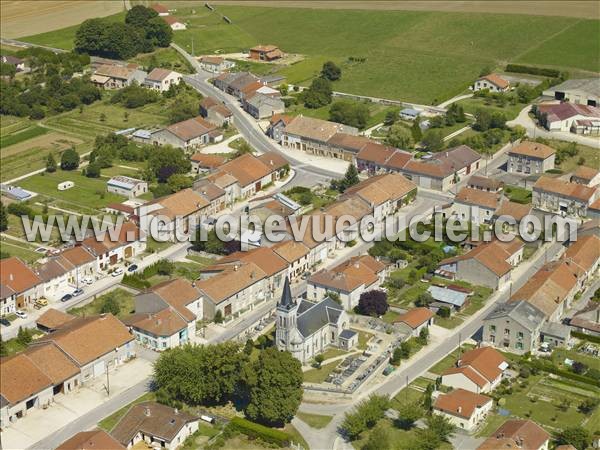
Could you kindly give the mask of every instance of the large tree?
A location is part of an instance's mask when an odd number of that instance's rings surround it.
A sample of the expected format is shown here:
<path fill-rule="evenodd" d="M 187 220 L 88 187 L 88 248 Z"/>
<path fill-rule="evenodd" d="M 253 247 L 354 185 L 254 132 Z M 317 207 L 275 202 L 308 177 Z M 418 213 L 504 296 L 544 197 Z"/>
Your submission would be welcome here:
<path fill-rule="evenodd" d="M 328 61 L 324 63 L 322 68 L 321 75 L 328 80 L 333 81 L 340 79 L 342 74 L 341 70 L 333 61 Z"/>
<path fill-rule="evenodd" d="M 387 144 L 397 148 L 406 149 L 412 147 L 414 144 L 413 138 L 411 130 L 400 124 L 395 124 L 390 127 L 386 140 Z"/>
<path fill-rule="evenodd" d="M 302 385 L 303 377 L 300 362 L 288 352 L 281 352 L 272 347 L 261 352 L 257 361 L 252 364 L 251 369 L 252 375 L 248 381 L 250 401 L 246 408 L 246 415 L 253 420 L 267 425 L 276 426 L 289 422 L 295 415 L 301 402 L 303 393 Z"/>
<path fill-rule="evenodd" d="M 587 449 L 591 442 L 591 436 L 589 432 L 584 428 L 580 426 L 566 428 L 560 431 L 557 436 L 557 444 L 562 445 L 571 445 L 578 450 L 583 450 Z"/>
<path fill-rule="evenodd" d="M 385 291 L 379 290 L 370 290 L 372 291 L 363 292 L 360 296 L 358 306 L 358 312 L 361 314 L 373 316 L 380 316 L 386 313 L 389 306 L 387 302 L 387 295 Z"/>
<path fill-rule="evenodd" d="M 357 103 L 346 101 L 337 101 L 330 106 L 329 117 L 331 121 L 340 123 L 358 128 L 364 128 L 366 125 L 369 118 L 369 107 L 364 103 Z"/>
<path fill-rule="evenodd" d="M 422 139 L 422 144 L 427 150 L 432 152 L 436 152 L 442 149 L 444 144 L 443 137 L 441 131 L 436 129 L 429 129 L 424 135 Z"/>
<path fill-rule="evenodd" d="M 158 17 L 158 13 L 154 10 L 141 5 L 137 5 L 128 10 L 125 19 L 125 23 L 134 26 L 144 28 L 148 21 L 153 18 Z"/>
<path fill-rule="evenodd" d="M 164 146 L 160 151 L 152 153 L 148 161 L 148 168 L 157 179 L 161 182 L 166 182 L 171 175 L 176 174 L 187 174 L 191 169 L 191 164 L 189 160 L 181 149 L 168 146 Z"/>
<path fill-rule="evenodd" d="M 240 351 L 240 345 L 230 342 L 206 346 L 195 346 L 189 345 L 175 348 L 161 354 L 154 366 L 154 379 L 158 388 L 172 399 L 185 402 L 190 405 L 200 405 L 222 403 L 232 398 L 240 384 L 242 370 L 247 361 L 248 355 Z"/>
<path fill-rule="evenodd" d="M 61 156 L 61 169 L 66 171 L 71 170 L 77 169 L 79 165 L 80 161 L 80 157 L 78 153 L 72 148 L 68 148 L 70 149 L 65 150 Z"/>
<path fill-rule="evenodd" d="M 331 83 L 325 78 L 320 77 L 313 80 L 310 87 L 302 93 L 305 106 L 308 108 L 316 109 L 327 105 L 331 103 L 332 93 Z"/>

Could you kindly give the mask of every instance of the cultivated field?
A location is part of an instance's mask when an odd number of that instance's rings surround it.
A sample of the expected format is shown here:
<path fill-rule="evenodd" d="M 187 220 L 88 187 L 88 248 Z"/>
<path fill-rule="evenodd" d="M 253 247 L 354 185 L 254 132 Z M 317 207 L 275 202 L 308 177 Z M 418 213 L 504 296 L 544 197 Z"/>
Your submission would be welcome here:
<path fill-rule="evenodd" d="M 0 21 L 1 37 L 6 38 L 15 38 L 30 35 L 34 32 L 42 33 L 79 24 L 86 19 L 111 15 L 123 10 L 123 1 L 87 1 L 83 0 L 75 1 L 39 0 L 31 1 L 12 1 L 2 0 L 0 4 Z"/>

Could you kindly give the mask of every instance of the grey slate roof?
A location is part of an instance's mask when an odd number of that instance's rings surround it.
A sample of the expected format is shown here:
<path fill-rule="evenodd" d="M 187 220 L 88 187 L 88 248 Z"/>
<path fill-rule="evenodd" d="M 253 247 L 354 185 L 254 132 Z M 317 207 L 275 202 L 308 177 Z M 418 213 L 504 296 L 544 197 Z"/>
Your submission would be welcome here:
<path fill-rule="evenodd" d="M 297 328 L 304 337 L 308 337 L 328 324 L 335 324 L 343 311 L 343 308 L 331 298 L 327 297 L 322 301 L 316 304 L 305 300 L 302 301 L 299 307 L 297 319 Z M 310 304 L 305 306 L 305 303 Z"/>
<path fill-rule="evenodd" d="M 525 301 L 516 301 L 518 302 L 513 302 L 501 304 L 483 320 L 490 320 L 508 317 L 521 325 L 528 330 L 532 331 L 538 328 L 545 320 L 545 314 L 531 304 Z"/>
<path fill-rule="evenodd" d="M 560 84 L 547 89 L 553 91 L 559 91 L 561 92 L 571 90 L 579 90 L 593 95 L 600 96 L 600 79 L 596 78 L 588 78 L 584 79 L 571 79 L 567 80 Z"/>
<path fill-rule="evenodd" d="M 355 331 L 348 329 L 344 329 L 340 334 L 340 338 L 345 339 L 349 339 L 356 335 L 357 334 L 356 331 Z"/>
<path fill-rule="evenodd" d="M 541 330 L 540 330 L 542 334 L 560 338 L 564 340 L 568 339 L 570 336 L 570 328 L 567 326 L 560 323 L 552 322 L 547 322 L 542 326 Z"/>

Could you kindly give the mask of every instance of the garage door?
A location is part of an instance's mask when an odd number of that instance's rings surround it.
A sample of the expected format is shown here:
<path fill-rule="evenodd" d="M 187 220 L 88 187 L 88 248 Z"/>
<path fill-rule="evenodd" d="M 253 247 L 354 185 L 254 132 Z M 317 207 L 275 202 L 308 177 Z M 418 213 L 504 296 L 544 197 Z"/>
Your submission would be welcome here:
<path fill-rule="evenodd" d="M 94 371 L 94 377 L 96 377 L 103 374 L 105 371 L 105 366 L 104 361 L 101 361 L 94 364 L 93 373 Z"/>
<path fill-rule="evenodd" d="M 425 188 L 431 188 L 431 178 L 421 176 L 419 182 L 420 180 L 420 185 Z"/>

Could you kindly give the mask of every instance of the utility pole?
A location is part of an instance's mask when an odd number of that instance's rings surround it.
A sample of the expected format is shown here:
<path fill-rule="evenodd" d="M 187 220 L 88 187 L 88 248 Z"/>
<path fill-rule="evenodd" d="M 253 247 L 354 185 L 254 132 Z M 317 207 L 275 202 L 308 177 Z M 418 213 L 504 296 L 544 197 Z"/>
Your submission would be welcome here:
<path fill-rule="evenodd" d="M 106 383 L 107 395 L 110 396 L 110 388 L 109 371 L 108 364 L 106 364 Z"/>

